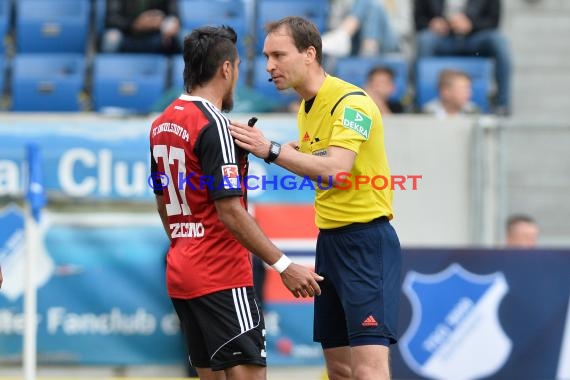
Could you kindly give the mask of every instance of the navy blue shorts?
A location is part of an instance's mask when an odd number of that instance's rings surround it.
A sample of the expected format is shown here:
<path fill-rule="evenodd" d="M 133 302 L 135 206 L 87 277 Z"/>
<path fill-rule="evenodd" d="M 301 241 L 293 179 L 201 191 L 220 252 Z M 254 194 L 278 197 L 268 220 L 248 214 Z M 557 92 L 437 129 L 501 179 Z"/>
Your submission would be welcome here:
<path fill-rule="evenodd" d="M 401 262 L 401 252 L 398 236 L 386 217 L 382 217 L 368 223 L 355 223 L 340 228 L 321 230 L 318 237 L 316 252 L 316 272 L 326 278 L 319 284 L 323 293 L 315 298 L 314 329 L 314 341 L 320 342 L 323 348 L 368 345 L 387 345 L 396 343 L 397 339 L 396 331 L 400 292 Z"/>

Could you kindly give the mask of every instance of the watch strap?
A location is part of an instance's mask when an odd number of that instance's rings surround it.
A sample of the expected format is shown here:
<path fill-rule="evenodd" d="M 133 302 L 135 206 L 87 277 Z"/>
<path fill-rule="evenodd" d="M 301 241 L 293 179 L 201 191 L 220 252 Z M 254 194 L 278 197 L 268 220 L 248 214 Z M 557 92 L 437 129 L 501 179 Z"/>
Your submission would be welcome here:
<path fill-rule="evenodd" d="M 265 162 L 269 164 L 275 160 L 279 156 L 281 149 L 281 145 L 275 141 L 271 141 L 268 157 L 264 159 Z"/>

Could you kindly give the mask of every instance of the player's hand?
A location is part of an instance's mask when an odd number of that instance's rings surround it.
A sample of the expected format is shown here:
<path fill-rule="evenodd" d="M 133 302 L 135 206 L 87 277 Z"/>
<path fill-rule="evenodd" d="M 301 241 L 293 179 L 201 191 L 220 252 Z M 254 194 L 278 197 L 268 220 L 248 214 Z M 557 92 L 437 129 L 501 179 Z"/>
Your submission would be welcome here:
<path fill-rule="evenodd" d="M 271 143 L 258 128 L 249 126 L 246 124 L 232 121 L 229 128 L 231 133 L 234 138 L 237 145 L 258 157 L 264 159 L 268 157 Z"/>
<path fill-rule="evenodd" d="M 303 298 L 310 297 L 321 294 L 321 289 L 317 282 L 325 279 L 321 276 L 309 270 L 309 269 L 302 265 L 291 263 L 286 270 L 281 273 L 281 278 L 284 284 L 296 298 L 303 297 Z"/>

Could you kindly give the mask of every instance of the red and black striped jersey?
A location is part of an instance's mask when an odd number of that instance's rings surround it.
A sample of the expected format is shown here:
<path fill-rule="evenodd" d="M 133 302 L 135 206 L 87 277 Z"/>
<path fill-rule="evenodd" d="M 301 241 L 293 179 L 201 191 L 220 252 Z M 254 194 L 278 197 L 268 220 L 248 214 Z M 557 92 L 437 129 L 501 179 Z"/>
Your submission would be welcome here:
<path fill-rule="evenodd" d="M 220 290 L 253 285 L 250 253 L 236 239 L 220 220 L 217 214 L 214 201 L 226 197 L 238 196 L 243 205 L 244 186 L 242 182 L 246 174 L 246 153 L 235 145 L 228 128 L 229 120 L 210 102 L 200 97 L 183 94 L 165 109 L 153 123 L 150 132 L 151 168 L 155 194 L 163 194 L 172 241 L 167 255 L 167 286 L 169 295 L 174 298 L 194 298 Z"/>

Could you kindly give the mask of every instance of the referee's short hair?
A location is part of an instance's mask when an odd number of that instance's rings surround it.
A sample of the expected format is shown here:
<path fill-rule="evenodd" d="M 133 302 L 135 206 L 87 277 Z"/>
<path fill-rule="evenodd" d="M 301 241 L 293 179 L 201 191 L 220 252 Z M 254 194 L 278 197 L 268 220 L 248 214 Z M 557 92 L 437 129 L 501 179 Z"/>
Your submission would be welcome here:
<path fill-rule="evenodd" d="M 228 26 L 222 26 L 218 27 L 210 26 L 204 26 L 194 30 L 184 38 L 183 56 L 185 64 L 183 76 L 184 80 L 184 85 L 186 92 L 190 93 L 193 88 L 197 86 L 202 86 L 211 80 L 222 63 L 228 61 L 235 63 L 238 53 L 236 45 L 237 39 L 237 35 L 234 29 Z"/>
<path fill-rule="evenodd" d="M 267 34 L 272 33 L 283 27 L 289 30 L 292 38 L 297 49 L 300 52 L 307 50 L 309 47 L 313 46 L 316 51 L 316 59 L 319 64 L 322 65 L 322 40 L 319 32 L 314 23 L 302 17 L 296 16 L 289 16 L 269 23 L 264 27 Z"/>

